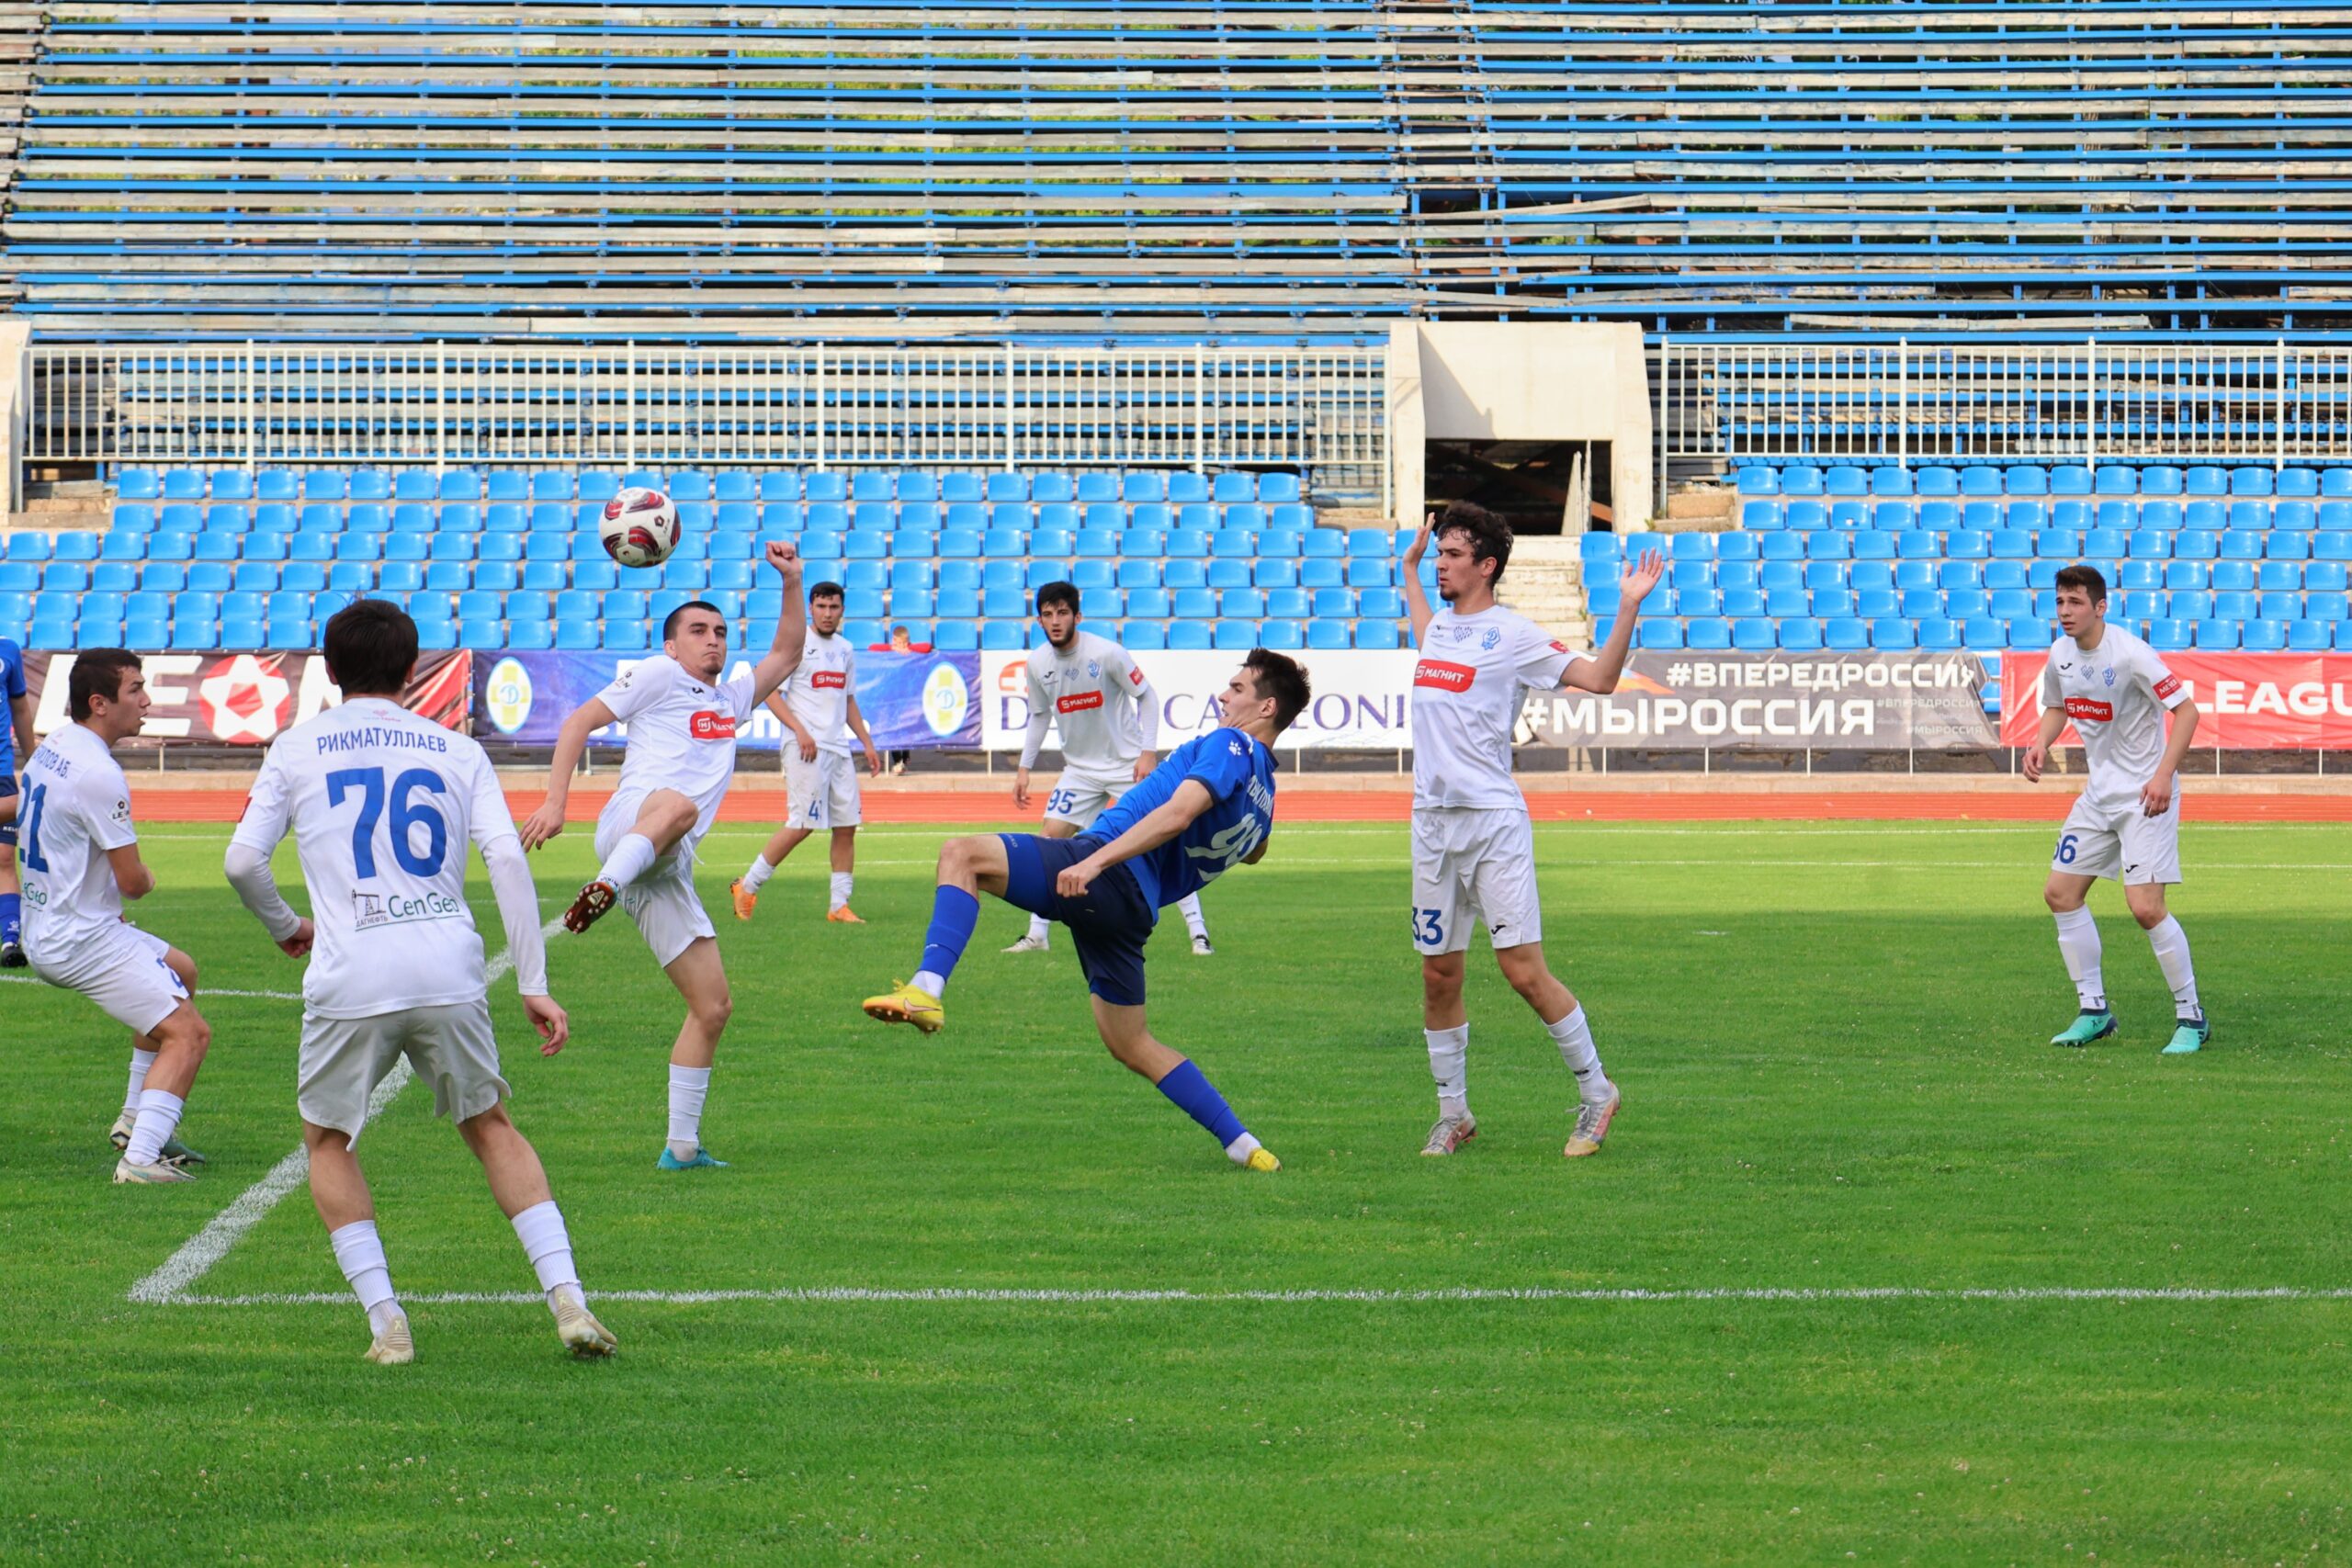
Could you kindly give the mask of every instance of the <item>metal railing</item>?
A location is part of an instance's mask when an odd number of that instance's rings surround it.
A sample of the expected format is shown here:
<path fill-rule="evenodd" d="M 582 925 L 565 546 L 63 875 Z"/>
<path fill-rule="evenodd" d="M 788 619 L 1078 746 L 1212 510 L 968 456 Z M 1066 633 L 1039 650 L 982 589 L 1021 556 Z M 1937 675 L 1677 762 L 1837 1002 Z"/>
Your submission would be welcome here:
<path fill-rule="evenodd" d="M 960 348 L 772 347 L 512 347 L 458 344 L 382 347 L 34 344 L 27 350 L 24 449 L 28 460 L 259 467 L 285 463 L 531 464 L 1055 467 L 1283 467 L 1306 471 L 1319 492 L 1381 492 L 1387 470 L 1384 346 L 1080 348 L 987 345 Z"/>
<path fill-rule="evenodd" d="M 1662 481 L 1668 466 L 1822 458 L 1897 465 L 2016 462 L 2097 464 L 2154 462 L 2272 465 L 2352 462 L 2352 349 L 2333 345 L 2268 345 L 1914 344 L 1903 340 L 1875 344 L 1785 345 L 1662 341 L 1654 352 L 1653 380 Z"/>

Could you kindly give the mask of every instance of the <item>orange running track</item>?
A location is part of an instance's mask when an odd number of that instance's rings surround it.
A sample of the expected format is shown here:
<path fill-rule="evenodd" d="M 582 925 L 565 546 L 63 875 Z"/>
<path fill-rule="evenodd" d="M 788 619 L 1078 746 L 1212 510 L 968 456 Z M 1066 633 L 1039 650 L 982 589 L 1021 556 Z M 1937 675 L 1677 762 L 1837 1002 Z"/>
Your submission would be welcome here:
<path fill-rule="evenodd" d="M 2011 821 L 2057 823 L 2072 804 L 2076 791 L 2063 787 L 2046 794 L 1970 791 L 1724 793 L 1593 791 L 1530 793 L 1530 812 L 1536 821 L 1675 822 L 1758 820 Z M 1013 810 L 1007 792 L 876 790 L 864 796 L 865 820 L 876 823 L 1026 823 L 1035 813 Z M 2186 819 L 2193 823 L 2352 823 L 2352 795 L 2190 795 Z M 1293 823 L 1406 823 L 1410 796 L 1402 791 L 1325 791 L 1283 790 L 1279 816 Z M 139 820 L 160 823 L 232 822 L 239 816 L 245 796 L 235 790 L 138 789 L 134 784 L 134 812 Z M 718 816 L 723 822 L 779 821 L 786 808 L 782 790 L 739 788 L 729 796 Z M 568 821 L 593 822 L 609 794 L 575 790 L 569 798 Z M 544 799 L 541 791 L 510 790 L 506 797 L 518 820 Z"/>

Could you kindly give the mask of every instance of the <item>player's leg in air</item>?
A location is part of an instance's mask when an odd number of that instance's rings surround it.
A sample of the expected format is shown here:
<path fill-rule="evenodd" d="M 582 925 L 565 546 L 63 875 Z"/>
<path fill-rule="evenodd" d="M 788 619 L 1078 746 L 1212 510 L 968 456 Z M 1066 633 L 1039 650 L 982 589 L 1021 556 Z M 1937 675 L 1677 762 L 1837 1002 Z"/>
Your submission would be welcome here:
<path fill-rule="evenodd" d="M 2114 1034 L 2118 1028 L 2105 992 L 2102 969 L 2102 946 L 2096 922 L 2086 903 L 2096 876 L 2052 870 L 2045 886 L 2045 901 L 2053 916 L 2061 955 L 2077 993 L 2079 1011 L 2075 1020 L 2049 1042 L 2055 1046 L 2080 1047 Z"/>
<path fill-rule="evenodd" d="M 695 803 L 678 791 L 659 787 L 646 794 L 629 828 L 614 840 L 595 877 L 584 886 L 562 918 L 566 930 L 582 933 L 609 911 L 624 892 L 694 829 L 699 816 Z"/>
<path fill-rule="evenodd" d="M 1279 1162 L 1246 1128 L 1196 1066 L 1150 1035 L 1143 1003 L 1143 945 L 1151 930 L 1150 912 L 1136 882 L 1115 866 L 1081 899 L 1064 898 L 1053 889 L 1057 872 L 1079 860 L 1093 841 L 1026 835 L 980 835 L 950 840 L 941 851 L 933 913 L 915 978 L 864 1002 L 865 1013 L 880 1021 L 910 1023 L 924 1033 L 936 1032 L 944 1024 L 943 993 L 978 922 L 978 895 L 983 892 L 1056 919 L 1069 930 L 1088 979 L 1100 1036 L 1116 1059 L 1153 1083 L 1175 1105 L 1213 1135 L 1236 1165 L 1261 1173 L 1279 1169 Z M 1023 855 L 1025 868 L 1015 888 L 1012 856 Z"/>
<path fill-rule="evenodd" d="M 1026 934 L 1001 951 L 1009 953 L 1047 951 L 1050 946 L 1050 921 L 1042 915 L 1032 914 Z M 1078 822 L 1048 814 L 1043 822 L 1039 836 L 1050 839 L 1063 839 L 1074 836 L 1080 829 Z"/>
<path fill-rule="evenodd" d="M 673 1044 L 669 1069 L 669 1117 L 666 1145 L 657 1162 L 660 1169 L 726 1168 L 727 1163 L 712 1157 L 700 1145 L 699 1127 L 718 1045 L 731 1016 L 731 993 L 715 939 L 698 935 L 662 967 L 685 1003 L 687 1013 Z"/>
<path fill-rule="evenodd" d="M 126 1094 L 121 1111 L 109 1132 L 109 1142 L 119 1154 L 128 1154 L 142 1108 L 148 1079 L 163 1048 L 161 1025 L 155 1032 L 133 1035 Z M 187 1168 L 207 1164 L 207 1156 L 183 1144 L 175 1135 L 178 1109 L 171 1110 L 172 1130 L 165 1131 L 155 1163 L 180 1170 L 180 1177 L 140 1176 L 125 1179 L 185 1179 Z M 174 948 L 164 953 L 163 960 L 193 998 L 197 987 L 198 968 L 190 956 Z M 204 1041 L 194 1048 L 199 1061 L 209 1044 L 209 1032 L 191 1001 L 183 1005 Z M 178 1091 L 184 1100 L 186 1089 Z"/>
<path fill-rule="evenodd" d="M 362 1127 L 372 1084 L 404 1047 L 418 1049 L 418 1031 L 428 1032 L 426 1063 L 435 1083 L 437 1108 L 446 1112 L 489 1096 L 489 1107 L 458 1122 L 459 1133 L 482 1166 L 493 1196 L 511 1224 L 544 1291 L 562 1343 L 580 1358 L 608 1356 L 617 1342 L 587 1308 L 563 1218 L 536 1152 L 513 1123 L 499 1099 L 506 1086 L 498 1076 L 486 1010 L 447 1006 L 361 1020 L 307 1020 L 301 1100 L 312 1197 L 336 1260 L 368 1317 L 373 1339 L 364 1359 L 384 1365 L 413 1361 L 414 1338 L 391 1281 L 368 1186 L 347 1128 L 311 1121 L 318 1114 Z"/>

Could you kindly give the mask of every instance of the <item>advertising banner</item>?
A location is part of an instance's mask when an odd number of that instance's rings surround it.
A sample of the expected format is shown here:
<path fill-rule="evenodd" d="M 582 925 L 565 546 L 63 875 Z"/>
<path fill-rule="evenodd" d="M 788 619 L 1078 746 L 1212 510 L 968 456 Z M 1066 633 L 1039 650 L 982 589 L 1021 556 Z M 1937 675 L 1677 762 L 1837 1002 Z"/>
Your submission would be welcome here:
<path fill-rule="evenodd" d="M 1312 691 L 1310 705 L 1282 739 L 1282 748 L 1384 750 L 1410 749 L 1409 693 L 1415 653 L 1406 650 L 1330 650 L 1293 652 L 1307 671 Z M 1139 650 L 1135 655 L 1159 704 L 1161 751 L 1221 724 L 1216 699 L 1245 656 L 1233 651 Z M 1020 750 L 1030 717 L 1024 672 L 1025 650 L 980 654 L 984 744 L 991 750 Z"/>
<path fill-rule="evenodd" d="M 141 656 L 152 705 L 141 736 L 128 745 L 179 741 L 264 747 L 284 729 L 341 702 L 341 692 L 328 680 L 324 658 L 315 652 L 149 653 Z M 462 650 L 424 652 L 403 700 L 404 705 L 447 728 L 469 733 L 474 654 Z M 34 652 L 25 656 L 28 685 L 36 705 L 36 732 L 47 736 L 67 721 L 69 680 L 75 654 Z"/>
<path fill-rule="evenodd" d="M 1606 697 L 1568 690 L 1531 697 L 1521 711 L 1521 743 L 1567 747 L 1792 750 L 1990 750 L 1998 743 L 1994 720 L 1983 711 L 1984 665 L 1974 655 L 1959 652 L 1886 652 L 1735 654 L 1654 650 L 1632 654 L 1616 692 Z"/>
<path fill-rule="evenodd" d="M 2178 651 L 2159 655 L 2168 669 L 2182 680 L 2201 715 L 2194 743 L 2198 750 L 2338 750 L 2352 748 L 2352 654 L 2259 654 Z M 2011 747 L 2032 745 L 2041 718 L 2041 681 L 2049 654 L 2013 652 L 2003 657 L 2002 741 Z M 2079 744 L 2071 724 L 2060 736 L 2063 745 Z"/>
<path fill-rule="evenodd" d="M 856 656 L 857 704 L 879 750 L 974 749 L 981 743 L 981 716 L 976 695 L 980 655 L 970 653 L 895 653 L 860 650 Z M 486 746 L 551 747 L 569 713 L 602 691 L 620 671 L 642 661 L 646 655 L 570 651 L 515 651 L 479 656 L 474 733 Z M 737 734 L 740 748 L 776 750 L 786 732 L 782 723 L 763 705 Z M 614 725 L 591 738 L 601 744 L 625 743 L 627 725 Z M 728 677 L 750 669 L 754 660 L 738 657 L 729 665 Z"/>

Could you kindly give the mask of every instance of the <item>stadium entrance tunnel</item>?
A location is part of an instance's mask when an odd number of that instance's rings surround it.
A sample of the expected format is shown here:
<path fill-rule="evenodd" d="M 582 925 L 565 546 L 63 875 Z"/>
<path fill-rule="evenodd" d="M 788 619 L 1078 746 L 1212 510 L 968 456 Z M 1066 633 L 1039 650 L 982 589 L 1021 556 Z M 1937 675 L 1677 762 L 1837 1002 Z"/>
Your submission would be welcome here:
<path fill-rule="evenodd" d="M 1610 483 L 1611 443 L 1605 442 L 1431 441 L 1425 446 L 1425 509 L 1437 512 L 1454 500 L 1470 500 L 1504 517 L 1519 536 L 1572 534 L 1614 525 L 1613 491 Z"/>
<path fill-rule="evenodd" d="M 1517 531 L 1541 535 L 1582 531 L 1589 519 L 1623 530 L 1646 527 L 1651 514 L 1653 425 L 1643 334 L 1632 324 L 1584 324 L 1451 322 L 1400 324 L 1391 329 L 1387 364 L 1391 496 L 1400 526 L 1446 501 L 1467 497 L 1505 514 Z"/>

